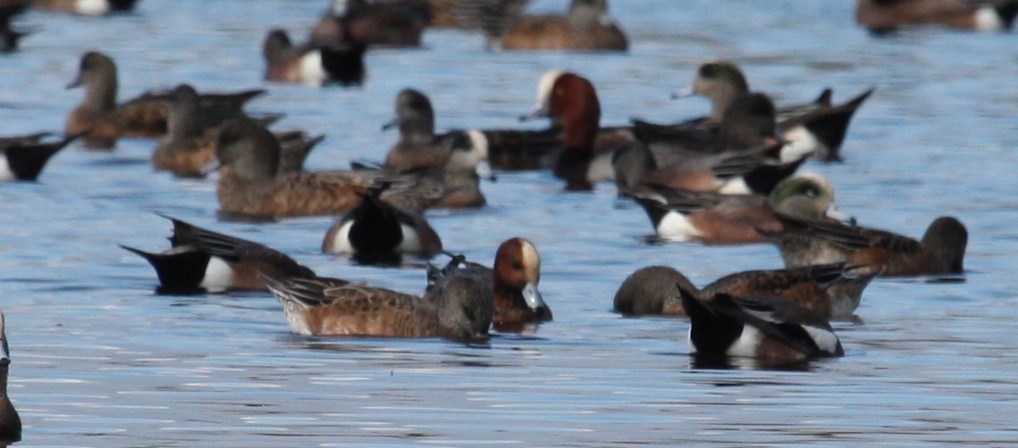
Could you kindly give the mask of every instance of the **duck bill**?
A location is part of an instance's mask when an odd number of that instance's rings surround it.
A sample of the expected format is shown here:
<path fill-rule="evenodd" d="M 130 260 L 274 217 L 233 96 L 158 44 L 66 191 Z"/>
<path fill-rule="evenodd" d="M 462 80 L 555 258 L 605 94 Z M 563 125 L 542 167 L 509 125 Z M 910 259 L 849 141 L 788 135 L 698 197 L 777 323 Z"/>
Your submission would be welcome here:
<path fill-rule="evenodd" d="M 848 225 L 855 226 L 857 222 L 855 217 L 851 216 L 840 211 L 836 206 L 832 204 L 827 210 L 825 214 L 828 217 L 836 220 L 840 222 Z"/>
<path fill-rule="evenodd" d="M 81 73 L 79 73 L 74 80 L 73 80 L 64 87 L 67 89 L 73 89 L 82 86 L 84 81 Z"/>
<path fill-rule="evenodd" d="M 223 164 L 218 160 L 213 160 L 203 167 L 200 172 L 202 177 L 205 177 L 211 174 L 219 171 Z"/>
<path fill-rule="evenodd" d="M 527 283 L 522 290 L 523 297 L 528 307 L 542 320 L 548 321 L 552 320 L 552 314 L 549 307 L 545 303 L 542 296 L 538 290 L 536 283 Z"/>
<path fill-rule="evenodd" d="M 524 122 L 542 118 L 547 118 L 550 112 L 549 107 L 546 105 L 539 106 L 529 113 L 520 116 L 519 119 L 520 122 Z"/>
<path fill-rule="evenodd" d="M 672 92 L 670 99 L 677 100 L 693 96 L 696 94 L 694 90 L 690 85 L 679 90 Z"/>
<path fill-rule="evenodd" d="M 399 118 L 394 118 L 394 119 L 390 121 L 383 124 L 381 128 L 382 131 L 387 131 L 391 129 L 396 128 L 400 126 L 402 122 Z"/>

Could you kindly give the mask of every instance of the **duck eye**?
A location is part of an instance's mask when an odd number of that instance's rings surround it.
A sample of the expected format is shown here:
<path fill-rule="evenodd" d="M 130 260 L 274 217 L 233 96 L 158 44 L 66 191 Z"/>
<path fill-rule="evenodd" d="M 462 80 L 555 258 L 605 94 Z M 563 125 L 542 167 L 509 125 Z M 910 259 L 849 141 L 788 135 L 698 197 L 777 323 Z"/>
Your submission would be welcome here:
<path fill-rule="evenodd" d="M 523 268 L 523 264 L 518 260 L 513 260 L 511 263 L 511 267 L 516 270 L 522 270 Z"/>

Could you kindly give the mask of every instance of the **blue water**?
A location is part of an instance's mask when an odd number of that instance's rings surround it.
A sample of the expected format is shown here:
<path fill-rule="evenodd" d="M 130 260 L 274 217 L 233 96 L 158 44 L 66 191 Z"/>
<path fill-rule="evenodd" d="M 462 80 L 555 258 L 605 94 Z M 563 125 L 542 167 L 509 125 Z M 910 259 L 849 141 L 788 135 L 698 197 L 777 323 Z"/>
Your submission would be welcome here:
<path fill-rule="evenodd" d="M 410 85 L 431 95 L 440 128 L 517 126 L 515 117 L 533 107 L 536 79 L 549 67 L 585 74 L 598 88 L 606 125 L 636 117 L 666 121 L 706 113 L 705 100 L 670 101 L 668 93 L 689 83 L 696 66 L 706 58 L 723 57 L 741 63 L 753 87 L 772 94 L 779 103 L 808 101 L 829 85 L 840 102 L 873 85 L 879 88 L 856 116 L 843 149 L 844 164 L 805 166 L 828 176 L 837 188 L 838 205 L 863 223 L 918 237 L 936 215 L 957 215 L 971 232 L 964 282 L 878 279 L 867 289 L 855 323 L 835 324 L 847 352 L 844 358 L 814 362 L 808 371 L 691 369 L 685 321 L 661 318 L 623 319 L 611 312 L 612 295 L 625 276 L 641 266 L 663 263 L 679 268 L 700 286 L 734 271 L 780 267 L 777 251 L 767 245 L 723 248 L 687 244 L 647 245 L 651 227 L 641 209 L 616 202 L 613 185 L 601 185 L 591 194 L 564 194 L 550 173 L 506 174 L 483 187 L 491 206 L 477 211 L 428 213 L 448 248 L 489 264 L 500 241 L 516 235 L 532 239 L 543 257 L 541 290 L 557 318 L 530 336 L 498 335 L 486 346 L 470 347 L 439 340 L 403 340 L 306 338 L 290 334 L 277 299 L 258 293 L 185 297 L 155 296 L 156 275 L 143 260 L 118 248 L 118 244 L 161 250 L 171 227 L 156 211 L 278 248 L 319 272 L 412 293 L 424 289 L 423 270 L 370 268 L 318 253 L 321 239 L 334 217 L 293 219 L 274 224 L 217 222 L 214 180 L 181 180 L 153 172 L 147 162 L 155 142 L 124 139 L 112 153 L 88 152 L 74 145 L 53 159 L 38 182 L 0 185 L 0 306 L 6 314 L 13 361 L 9 392 L 25 423 L 23 446 L 69 447 L 146 446 L 532 446 L 893 444 L 1002 445 L 1018 440 L 1013 399 L 1018 391 L 1015 254 L 1017 247 L 1018 85 L 1014 80 L 1018 51 L 1014 34 L 972 34 L 930 29 L 878 40 L 852 24 L 852 1 L 614 0 L 611 12 L 628 32 L 633 46 L 628 55 L 505 54 L 484 52 L 480 37 L 456 30 L 428 30 L 423 50 L 373 50 L 366 59 L 370 77 L 362 89 L 323 89 L 267 84 L 262 81 L 261 41 L 269 27 L 282 26 L 299 36 L 311 27 L 326 1 L 266 0 L 143 0 L 135 14 L 101 19 L 29 12 L 21 22 L 39 29 L 16 54 L 0 57 L 0 134 L 61 130 L 66 112 L 81 100 L 81 91 L 62 89 L 75 76 L 80 53 L 95 48 L 114 56 L 120 68 L 121 98 L 186 81 L 206 91 L 266 86 L 272 93 L 251 103 L 251 111 L 286 113 L 277 129 L 302 128 L 329 136 L 308 161 L 312 170 L 342 167 L 355 158 L 381 158 L 396 136 L 381 132 L 399 90 Z M 540 10 L 564 9 L 565 0 L 535 2 Z"/>

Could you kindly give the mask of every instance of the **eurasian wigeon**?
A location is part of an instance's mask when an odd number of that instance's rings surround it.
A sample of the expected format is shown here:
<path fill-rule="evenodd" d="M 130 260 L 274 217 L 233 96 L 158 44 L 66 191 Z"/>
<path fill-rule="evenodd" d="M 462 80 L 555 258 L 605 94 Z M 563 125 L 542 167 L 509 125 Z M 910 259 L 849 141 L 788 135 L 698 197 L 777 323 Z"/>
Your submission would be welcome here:
<path fill-rule="evenodd" d="M 500 245 L 497 251 L 493 269 L 467 261 L 462 256 L 455 256 L 443 270 L 429 270 L 429 287 L 424 297 L 431 297 L 435 288 L 439 288 L 449 278 L 464 276 L 485 279 L 492 288 L 494 311 L 492 322 L 497 331 L 518 333 L 530 330 L 534 325 L 554 319 L 552 313 L 538 290 L 540 278 L 540 257 L 535 246 L 528 240 L 518 237 L 507 240 Z"/>
<path fill-rule="evenodd" d="M 370 336 L 412 338 L 425 338 L 438 337 L 467 342 L 486 339 L 491 322 L 492 303 L 482 291 L 487 287 L 485 282 L 469 278 L 459 278 L 433 300 L 424 300 L 419 297 L 386 289 L 355 284 L 340 279 L 319 277 L 311 278 L 298 277 L 282 280 L 266 277 L 265 281 L 272 293 L 282 302 L 291 331 L 303 335 L 348 336 Z"/>
<path fill-rule="evenodd" d="M 318 86 L 335 83 L 343 86 L 360 85 L 365 77 L 364 54 L 367 48 L 364 43 L 349 39 L 339 42 L 324 44 L 309 42 L 298 45 L 293 44 L 285 30 L 281 29 L 269 30 L 263 45 L 263 55 L 266 65 L 264 79 L 272 81 L 287 82 Z"/>
<path fill-rule="evenodd" d="M 909 276 L 959 274 L 964 272 L 964 257 L 968 239 L 967 229 L 958 219 L 951 217 L 939 217 L 931 223 L 920 241 L 891 232 L 837 223 L 802 219 L 781 215 L 783 226 L 780 232 L 767 232 L 762 230 L 778 248 L 787 266 L 794 267 L 824 263 L 845 262 L 855 265 L 877 265 L 885 267 L 880 276 Z"/>
<path fill-rule="evenodd" d="M 0 311 L 0 444 L 10 444 L 21 440 L 22 424 L 18 413 L 11 402 L 7 392 L 10 363 L 9 345 L 6 337 L 5 328 L 5 315 Z"/>
<path fill-rule="evenodd" d="M 827 321 L 818 315 L 788 300 L 778 297 L 740 297 L 722 293 L 702 295 L 677 286 L 685 309 L 690 318 L 689 343 L 698 359 L 712 362 L 729 357 L 740 357 L 753 358 L 766 365 L 787 365 L 815 358 L 843 356 L 844 352 L 840 341 Z"/>
<path fill-rule="evenodd" d="M 80 136 L 74 134 L 52 142 L 44 142 L 43 139 L 46 134 L 35 134 L 30 136 L 0 138 L 0 181 L 11 181 L 16 180 L 35 181 L 50 158 Z"/>
<path fill-rule="evenodd" d="M 855 16 L 856 23 L 875 33 L 884 33 L 894 31 L 898 29 L 928 25 L 938 25 L 951 28 L 984 31 L 1001 31 L 1010 29 L 1018 12 L 1018 1 L 1010 0 L 857 0 Z"/>
<path fill-rule="evenodd" d="M 175 218 L 165 217 L 172 221 L 174 230 L 170 239 L 171 249 L 160 253 L 152 253 L 126 246 L 121 247 L 146 259 L 156 271 L 160 284 L 156 291 L 161 294 L 189 294 L 205 292 L 217 293 L 229 290 L 266 290 L 262 277 L 279 278 L 297 276 L 314 276 L 314 272 L 282 253 L 261 244 L 201 228 Z"/>

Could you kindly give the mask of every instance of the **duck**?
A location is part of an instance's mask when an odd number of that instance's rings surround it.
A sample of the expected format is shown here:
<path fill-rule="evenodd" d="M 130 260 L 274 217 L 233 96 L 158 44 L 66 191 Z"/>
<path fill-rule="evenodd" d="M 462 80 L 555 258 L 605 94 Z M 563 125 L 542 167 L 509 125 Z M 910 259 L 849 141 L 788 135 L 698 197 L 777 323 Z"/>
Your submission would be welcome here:
<path fill-rule="evenodd" d="M 3 312 L 0 312 L 0 442 L 4 445 L 20 441 L 22 437 L 22 423 L 19 414 L 11 402 L 7 392 L 10 364 L 11 363 L 8 343 L 5 331 L 5 317 Z"/>
<path fill-rule="evenodd" d="M 516 51 L 605 51 L 624 52 L 628 50 L 629 43 L 625 33 L 609 16 L 607 0 L 572 0 L 566 15 L 519 15 L 520 8 L 517 2 L 500 0 L 481 1 L 481 7 L 475 7 L 475 11 L 483 16 L 478 22 L 483 23 L 482 29 L 486 35 L 489 48 Z"/>
<path fill-rule="evenodd" d="M 549 118 L 550 124 L 549 128 L 532 130 L 518 129 L 484 129 L 478 130 L 486 138 L 489 154 L 489 160 L 492 167 L 505 171 L 521 171 L 553 168 L 563 148 L 563 124 L 559 117 L 549 115 L 552 88 L 559 77 L 568 72 L 557 69 L 551 69 L 544 72 L 539 78 L 537 86 L 537 104 L 531 112 L 521 115 L 519 121 L 524 122 L 543 117 Z M 607 160 L 616 148 L 634 139 L 630 126 L 599 126 L 594 143 L 594 151 L 599 162 L 594 165 L 602 168 L 593 171 L 598 180 L 610 180 L 613 173 L 610 169 L 606 170 Z"/>
<path fill-rule="evenodd" d="M 331 84 L 337 84 L 343 86 L 354 86 L 362 84 L 365 76 L 365 69 L 363 57 L 367 47 L 364 43 L 348 39 L 336 43 L 324 44 L 309 42 L 297 45 L 292 42 L 286 30 L 277 28 L 269 31 L 263 43 L 263 54 L 266 64 L 264 80 L 302 84 L 316 87 Z"/>
<path fill-rule="evenodd" d="M 85 134 L 82 139 L 86 147 L 101 149 L 112 148 L 119 137 L 157 138 L 167 133 L 169 113 L 173 96 L 173 92 L 147 92 L 137 97 L 118 105 L 117 100 L 118 85 L 116 64 L 108 55 L 95 51 L 89 51 L 82 56 L 77 76 L 66 88 L 74 88 L 83 86 L 85 90 L 85 99 L 68 114 L 65 126 L 65 135 Z M 253 89 L 235 92 L 199 94 L 206 124 L 214 126 L 229 118 L 243 115 L 242 107 L 250 100 L 266 93 L 265 89 Z"/>
<path fill-rule="evenodd" d="M 968 238 L 968 231 L 961 221 L 951 216 L 942 216 L 933 220 L 919 242 L 906 236 L 887 231 L 834 222 L 825 222 L 794 217 L 781 214 L 782 227 L 780 231 L 769 231 L 761 230 L 778 249 L 787 267 L 795 267 L 823 263 L 846 262 L 859 265 L 882 265 L 883 269 L 879 276 L 890 277 L 964 274 L 964 259 Z"/>
<path fill-rule="evenodd" d="M 614 300 L 614 310 L 626 316 L 660 315 L 673 316 L 688 316 L 676 287 L 702 295 L 710 295 L 722 293 L 744 297 L 773 296 L 789 300 L 827 320 L 836 319 L 842 320 L 852 318 L 854 310 L 859 306 L 864 288 L 883 270 L 881 265 L 855 266 L 844 263 L 834 263 L 786 269 L 741 271 L 718 279 L 699 290 L 680 272 L 669 266 L 650 266 L 639 269 L 626 278 L 617 291 Z"/>
<path fill-rule="evenodd" d="M 395 2 L 383 2 L 363 0 L 332 0 L 329 8 L 312 31 L 311 41 L 326 43 L 342 42 L 344 35 L 368 45 L 399 48 L 420 47 L 421 36 L 429 21 L 429 5 L 419 5 Z"/>
<path fill-rule="evenodd" d="M 205 229 L 172 217 L 160 215 L 173 223 L 173 233 L 170 238 L 171 248 L 161 253 L 148 252 L 121 244 L 123 249 L 140 256 L 150 263 L 156 271 L 161 285 L 155 290 L 159 294 L 184 295 L 188 294 L 219 293 L 235 290 L 265 291 L 264 277 L 290 277 L 294 276 L 313 277 L 314 272 L 283 253 L 258 243 Z"/>
<path fill-rule="evenodd" d="M 942 26 L 955 29 L 981 31 L 1002 31 L 1011 29 L 1016 15 L 1018 15 L 1018 1 L 1011 0 L 858 0 L 856 4 L 855 22 L 876 34 L 887 33 L 901 29 L 927 25 Z"/>
<path fill-rule="evenodd" d="M 403 254 L 415 255 L 423 258 L 429 258 L 442 251 L 442 243 L 439 236 L 421 213 L 392 205 L 380 199 L 380 195 L 388 185 L 384 183 L 379 186 L 370 188 L 359 205 L 330 227 L 323 240 L 322 252 L 333 254 L 351 254 L 355 260 L 363 264 L 399 264 Z"/>
<path fill-rule="evenodd" d="M 850 122 L 855 112 L 876 89 L 869 88 L 844 104 L 832 105 L 832 92 L 826 88 L 813 103 L 787 106 L 775 109 L 776 124 L 782 139 L 788 143 L 781 153 L 781 159 L 785 161 L 794 160 L 808 154 L 821 161 L 832 162 L 841 160 L 840 150 Z M 657 139 L 673 139 L 675 134 L 685 135 L 691 129 L 713 132 L 722 121 L 725 113 L 738 99 L 751 93 L 745 76 L 735 63 L 722 60 L 711 60 L 700 65 L 691 87 L 673 95 L 673 99 L 696 95 L 704 96 L 712 102 L 710 116 L 689 120 L 673 125 L 656 125 L 638 120 L 634 121 L 634 133 L 639 134 L 645 141 Z"/>
<path fill-rule="evenodd" d="M 839 339 L 828 321 L 811 311 L 783 298 L 770 296 L 750 297 L 735 296 L 727 293 L 701 294 L 677 286 L 684 308 L 689 316 L 690 324 L 688 339 L 694 355 L 700 360 L 711 362 L 732 357 L 751 358 L 769 366 L 790 365 L 818 358 L 844 356 L 844 350 Z"/>
<path fill-rule="evenodd" d="M 397 172 L 404 172 L 441 167 L 447 162 L 456 133 L 435 135 L 435 114 L 430 100 L 423 92 L 410 88 L 405 88 L 397 95 L 395 105 L 395 118 L 382 126 L 383 130 L 398 128 L 400 136 L 398 141 L 389 149 L 384 162 L 385 168 Z"/>
<path fill-rule="evenodd" d="M 429 285 L 423 297 L 430 298 L 449 279 L 463 276 L 481 278 L 488 282 L 492 289 L 494 308 L 492 323 L 497 332 L 518 333 L 533 331 L 539 323 L 553 321 L 553 315 L 538 289 L 540 278 L 540 256 L 534 244 L 525 238 L 515 237 L 502 242 L 497 250 L 493 268 L 467 261 L 464 256 L 454 256 L 444 269 L 429 269 Z"/>
<path fill-rule="evenodd" d="M 391 186 L 383 194 L 383 199 L 401 207 L 421 211 L 434 205 L 447 191 L 444 184 L 428 177 L 394 174 L 383 170 L 287 171 L 283 169 L 279 142 L 267 129 L 250 119 L 238 118 L 229 121 L 220 126 L 217 139 L 216 155 L 218 162 L 217 196 L 222 214 L 230 218 L 261 219 L 342 214 L 357 206 L 370 187 L 381 182 L 390 182 Z"/>
<path fill-rule="evenodd" d="M 293 333 L 310 336 L 365 336 L 407 338 L 444 338 L 460 342 L 477 342 L 487 339 L 493 305 L 483 291 L 487 286 L 483 281 L 467 278 L 458 278 L 433 300 L 425 300 L 416 296 L 387 289 L 356 284 L 342 279 L 323 277 L 293 277 L 284 279 L 264 278 L 271 292 L 282 302 L 290 329 Z"/>
<path fill-rule="evenodd" d="M 191 85 L 183 84 L 175 88 L 168 121 L 168 131 L 157 146 L 151 157 L 151 163 L 155 169 L 169 171 L 180 177 L 203 177 L 205 168 L 215 157 L 215 134 L 206 134 L 204 122 L 198 94 Z"/>
<path fill-rule="evenodd" d="M 36 181 L 49 159 L 81 135 L 74 135 L 66 136 L 56 141 L 44 142 L 43 138 L 49 133 L 43 133 L 27 136 L 0 138 L 0 181 Z"/>
<path fill-rule="evenodd" d="M 131 11 L 138 0 L 29 0 L 33 7 L 51 11 L 67 12 L 82 15 L 98 16 Z"/>
<path fill-rule="evenodd" d="M 834 188 L 827 179 L 816 173 L 802 173 L 786 179 L 776 186 L 768 196 L 759 195 L 706 193 L 642 185 L 630 190 L 629 194 L 647 213 L 658 237 L 668 241 L 696 241 L 711 245 L 765 243 L 771 240 L 759 231 L 779 232 L 783 225 L 781 214 L 813 220 L 826 220 L 832 222 L 845 222 L 851 219 L 836 209 L 834 202 Z"/>

